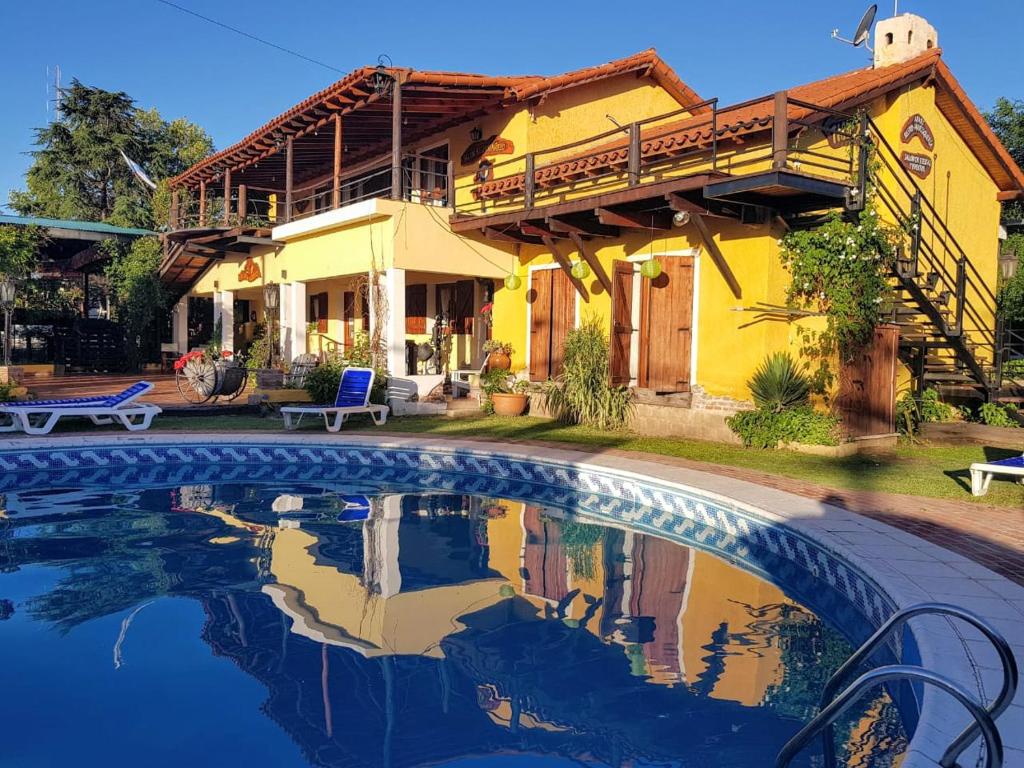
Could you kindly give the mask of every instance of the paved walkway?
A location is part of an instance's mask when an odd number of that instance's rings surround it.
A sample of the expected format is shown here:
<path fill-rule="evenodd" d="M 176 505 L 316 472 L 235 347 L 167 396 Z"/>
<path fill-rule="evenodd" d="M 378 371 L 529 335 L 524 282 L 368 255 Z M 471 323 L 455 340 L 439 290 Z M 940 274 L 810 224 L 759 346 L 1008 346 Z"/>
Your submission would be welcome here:
<path fill-rule="evenodd" d="M 593 448 L 578 444 L 547 441 L 525 441 L 507 440 L 514 443 L 642 460 L 664 465 L 709 472 L 760 485 L 840 507 L 888 524 L 962 555 L 1019 584 L 1024 585 L 1024 510 L 916 496 L 839 489 L 750 469 L 707 463 L 655 454 L 615 449 Z M 458 440 L 475 440 L 486 443 L 487 439 L 460 436 Z M 432 440 L 444 440 L 442 436 L 432 434 L 423 436 Z M 393 432 L 388 435 L 410 437 L 408 433 Z"/>

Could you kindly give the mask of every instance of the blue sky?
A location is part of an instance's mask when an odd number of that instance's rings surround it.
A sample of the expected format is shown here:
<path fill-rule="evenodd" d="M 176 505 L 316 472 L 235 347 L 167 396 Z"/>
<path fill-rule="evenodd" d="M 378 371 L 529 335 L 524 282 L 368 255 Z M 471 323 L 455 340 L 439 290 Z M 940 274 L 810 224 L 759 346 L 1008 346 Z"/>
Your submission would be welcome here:
<path fill-rule="evenodd" d="M 768 0 L 618 2 L 555 0 L 494 3 L 422 2 L 349 2 L 342 0 L 174 0 L 178 3 L 346 71 L 388 54 L 398 66 L 478 72 L 548 74 L 599 63 L 653 46 L 701 96 L 737 101 L 865 65 L 869 54 L 832 41 L 828 35 L 835 25 L 849 36 L 868 0 Z M 0 123 L 0 203 L 6 203 L 8 189 L 21 186 L 35 127 L 47 123 L 47 69 L 59 64 L 65 84 L 75 77 L 90 85 L 128 92 L 141 107 L 156 107 L 165 118 L 184 116 L 205 127 L 221 149 L 340 75 L 279 52 L 151 0 L 0 0 L 0 47 L 4 60 L 4 115 Z M 1018 0 L 900 0 L 900 10 L 925 15 L 937 28 L 944 57 L 973 100 L 985 110 L 1000 96 L 1024 100 L 1024 72 L 1018 60 L 1024 35 L 1024 5 Z M 881 0 L 879 18 L 893 14 L 892 0 Z"/>

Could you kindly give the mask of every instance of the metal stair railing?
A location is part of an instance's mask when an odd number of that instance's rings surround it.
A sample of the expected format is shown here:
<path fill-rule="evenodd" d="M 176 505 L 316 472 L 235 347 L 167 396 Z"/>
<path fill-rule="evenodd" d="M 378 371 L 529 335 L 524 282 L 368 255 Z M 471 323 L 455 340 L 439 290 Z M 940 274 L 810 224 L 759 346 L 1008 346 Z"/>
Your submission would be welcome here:
<path fill-rule="evenodd" d="M 1001 739 L 990 714 L 962 687 L 935 673 L 918 667 L 906 665 L 892 665 L 877 668 L 865 673 L 855 681 L 783 746 L 776 759 L 775 768 L 787 768 L 794 757 L 824 729 L 830 729 L 836 720 L 858 701 L 859 697 L 869 689 L 894 680 L 909 680 L 933 685 L 947 692 L 961 703 L 973 717 L 975 725 L 982 735 L 986 746 L 986 757 L 985 768 L 1003 768 L 1003 748 Z M 826 768 L 833 767 L 826 763 Z"/>
<path fill-rule="evenodd" d="M 791 745 L 799 744 L 789 752 L 785 762 L 777 762 L 778 768 L 786 764 L 807 742 L 811 736 L 821 733 L 826 768 L 835 766 L 834 722 L 857 698 L 850 693 L 856 688 L 862 689 L 885 681 L 864 675 L 837 696 L 840 685 L 858 666 L 866 660 L 896 631 L 912 618 L 922 615 L 938 615 L 958 618 L 977 628 L 994 646 L 1003 667 L 1003 678 L 1000 692 L 986 709 L 965 694 L 970 704 L 979 709 L 992 724 L 1011 704 L 1019 682 L 1018 667 L 1008 643 L 1000 633 L 979 617 L 963 608 L 945 603 L 929 602 L 918 604 L 899 610 L 886 620 L 833 674 L 824 687 L 819 706 L 819 714 L 783 747 L 779 755 L 780 761 Z M 947 749 L 940 761 L 941 768 L 955 768 L 957 759 L 981 731 L 989 748 L 987 765 L 997 768 L 1001 763 L 1001 741 L 999 763 L 991 763 L 992 747 L 985 723 L 957 692 L 965 693 L 946 678 L 918 667 L 890 666 L 879 669 L 914 670 L 924 676 L 914 678 L 942 688 L 961 701 L 974 717 L 974 722 L 963 730 Z M 902 672 L 891 679 L 909 677 Z M 836 705 L 840 702 L 846 703 L 836 711 Z M 998 731 L 994 736 L 999 742 Z"/>

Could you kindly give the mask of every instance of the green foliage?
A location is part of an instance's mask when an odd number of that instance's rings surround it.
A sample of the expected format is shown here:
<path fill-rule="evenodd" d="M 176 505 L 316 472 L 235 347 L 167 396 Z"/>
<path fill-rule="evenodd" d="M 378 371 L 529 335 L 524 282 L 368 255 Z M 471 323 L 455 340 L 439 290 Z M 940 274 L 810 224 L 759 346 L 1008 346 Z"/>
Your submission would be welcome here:
<path fill-rule="evenodd" d="M 18 386 L 15 382 L 10 382 L 6 383 L 0 383 L 0 402 L 4 402 L 14 400 L 13 390 Z"/>
<path fill-rule="evenodd" d="M 483 351 L 488 354 L 492 353 L 509 355 L 510 357 L 514 352 L 514 348 L 511 343 L 493 339 L 489 339 L 484 342 L 483 347 Z"/>
<path fill-rule="evenodd" d="M 386 369 L 372 366 L 370 338 L 364 333 L 357 333 L 349 355 L 346 359 L 338 355 L 330 356 L 306 376 L 304 386 L 314 403 L 327 404 L 334 402 L 343 371 L 348 367 L 374 368 L 375 373 L 374 382 L 371 390 L 370 401 L 377 404 L 385 404 L 387 397 L 386 391 L 389 374 Z"/>
<path fill-rule="evenodd" d="M 1016 254 L 1021 265 L 1016 271 L 1012 278 L 1001 283 L 997 293 L 997 309 L 1000 317 L 1009 322 L 1017 325 L 1024 324 L 1024 233 L 1015 233 L 1008 237 L 1004 246 L 1005 250 Z"/>
<path fill-rule="evenodd" d="M 165 305 L 166 297 L 157 272 L 162 256 L 162 247 L 157 237 L 145 237 L 134 240 L 129 247 L 114 247 L 114 254 L 106 269 L 106 275 L 110 291 L 112 315 L 125 331 L 128 363 L 131 368 L 137 368 L 143 360 L 145 350 L 144 341 L 147 334 L 151 334 L 157 314 Z"/>
<path fill-rule="evenodd" d="M 0 274 L 7 275 L 15 279 L 27 277 L 31 271 L 37 260 L 40 247 L 44 241 L 43 231 L 36 227 L 27 227 L 8 225 L 0 225 Z"/>
<path fill-rule="evenodd" d="M 264 369 L 270 367 L 271 354 L 272 350 L 276 351 L 279 347 L 280 333 L 279 327 L 275 324 L 271 333 L 267 333 L 267 324 L 260 323 L 255 326 L 252 340 L 245 353 L 245 366 L 251 370 Z"/>
<path fill-rule="evenodd" d="M 1003 366 L 1003 374 L 1007 377 L 1020 379 L 1024 379 L 1024 358 L 1019 358 L 1007 361 Z"/>
<path fill-rule="evenodd" d="M 748 383 L 757 407 L 775 411 L 781 411 L 787 408 L 805 405 L 809 399 L 811 383 L 807 376 L 802 373 L 791 356 L 784 352 L 778 352 L 766 358 Z"/>
<path fill-rule="evenodd" d="M 161 180 L 177 174 L 212 151 L 213 143 L 202 129 L 182 119 L 166 123 L 155 110 L 139 110 L 127 94 L 87 86 L 74 79 L 69 87 L 61 90 L 61 106 L 59 118 L 37 131 L 32 165 L 26 175 L 26 190 L 10 192 L 10 205 L 21 214 L 92 221 L 107 221 L 118 225 L 152 228 L 166 221 L 167 194 L 157 195 L 159 206 L 155 206 L 148 191 L 142 188 L 120 155 L 121 151 L 140 164 L 153 179 Z M 163 219 L 153 209 L 161 206 Z"/>
<path fill-rule="evenodd" d="M 992 111 L 986 114 L 986 118 L 995 133 L 1018 165 L 1024 167 L 1024 101 L 999 98 Z M 1003 204 L 1003 221 L 1017 221 L 1024 218 L 1024 206 L 1019 202 Z"/>
<path fill-rule="evenodd" d="M 593 579 L 596 571 L 594 559 L 595 548 L 602 539 L 605 531 L 601 526 L 583 523 L 572 520 L 562 520 L 560 526 L 560 543 L 566 554 L 571 573 L 574 580 Z"/>
<path fill-rule="evenodd" d="M 563 349 L 563 370 L 557 381 L 549 381 L 545 387 L 548 406 L 562 421 L 605 429 L 617 429 L 623 427 L 632 409 L 632 394 L 628 388 L 609 385 L 607 336 L 597 318 L 588 317 L 579 327 L 568 332 Z"/>
<path fill-rule="evenodd" d="M 901 433 L 909 435 L 916 434 L 921 423 L 943 423 L 956 421 L 961 418 L 960 411 L 955 407 L 940 400 L 938 391 L 932 388 L 924 390 L 920 398 L 916 398 L 911 391 L 907 390 L 896 403 L 896 414 L 897 428 Z"/>
<path fill-rule="evenodd" d="M 979 407 L 977 417 L 980 422 L 986 425 L 991 426 L 1009 428 L 1016 428 L 1021 425 L 1015 417 L 1017 413 L 1016 407 L 1011 404 L 1003 404 L 991 402 L 985 402 Z"/>
<path fill-rule="evenodd" d="M 731 430 L 741 438 L 744 446 L 763 449 L 776 448 L 781 444 L 794 443 L 834 446 L 839 444 L 841 438 L 839 417 L 816 410 L 807 405 L 778 411 L 762 408 L 737 413 L 727 419 L 727 423 Z"/>
<path fill-rule="evenodd" d="M 787 302 L 795 308 L 823 315 L 826 320 L 826 329 L 819 333 L 808 333 L 804 340 L 804 354 L 819 361 L 814 383 L 818 391 L 824 391 L 832 382 L 833 376 L 827 362 L 837 353 L 842 361 L 850 360 L 862 347 L 871 341 L 874 329 L 882 319 L 889 290 L 888 281 L 902 234 L 899 230 L 882 223 L 870 199 L 867 208 L 852 221 L 834 212 L 821 227 L 810 230 L 790 231 L 781 241 L 780 259 L 792 276 L 787 293 Z"/>

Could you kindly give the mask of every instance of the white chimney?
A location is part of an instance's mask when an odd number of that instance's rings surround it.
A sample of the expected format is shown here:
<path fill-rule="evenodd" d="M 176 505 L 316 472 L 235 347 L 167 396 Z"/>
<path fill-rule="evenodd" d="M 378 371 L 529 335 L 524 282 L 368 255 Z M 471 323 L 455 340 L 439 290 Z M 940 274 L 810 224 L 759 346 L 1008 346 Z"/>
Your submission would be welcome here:
<path fill-rule="evenodd" d="M 880 21 L 876 24 L 874 47 L 874 67 L 879 68 L 899 63 L 915 57 L 938 45 L 937 31 L 926 19 L 916 15 L 907 13 Z"/>

